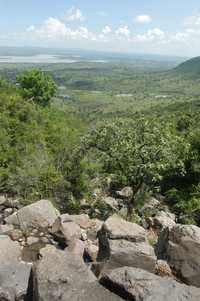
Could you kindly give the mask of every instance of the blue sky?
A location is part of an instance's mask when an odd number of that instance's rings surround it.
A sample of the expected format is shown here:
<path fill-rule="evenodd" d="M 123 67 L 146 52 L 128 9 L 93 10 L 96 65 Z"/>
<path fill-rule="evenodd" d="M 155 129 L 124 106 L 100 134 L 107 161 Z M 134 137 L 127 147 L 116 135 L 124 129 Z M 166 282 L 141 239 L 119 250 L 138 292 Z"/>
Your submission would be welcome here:
<path fill-rule="evenodd" d="M 131 52 L 153 53 L 188 56 L 199 55 L 200 51 L 200 2 L 196 0 L 168 0 L 164 1 L 160 0 L 103 0 L 99 1 L 91 0 L 76 0 L 72 1 L 62 0 L 0 0 L 0 45 L 9 46 L 40 46 L 73 48 L 74 47 L 92 49 Z"/>

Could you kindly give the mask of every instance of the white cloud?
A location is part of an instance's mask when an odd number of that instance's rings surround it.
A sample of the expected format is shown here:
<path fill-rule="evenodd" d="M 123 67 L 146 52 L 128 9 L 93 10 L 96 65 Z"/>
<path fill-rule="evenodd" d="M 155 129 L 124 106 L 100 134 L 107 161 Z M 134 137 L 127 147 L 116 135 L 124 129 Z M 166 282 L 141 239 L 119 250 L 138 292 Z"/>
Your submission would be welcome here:
<path fill-rule="evenodd" d="M 160 30 L 162 29 L 156 28 L 155 28 L 148 30 L 146 33 L 142 34 L 138 34 L 136 37 L 137 40 L 140 41 L 148 41 L 146 42 L 151 41 L 159 41 L 164 39 L 166 35 L 165 35 L 164 31 Z"/>
<path fill-rule="evenodd" d="M 129 37 L 131 33 L 128 27 L 129 26 L 124 25 L 124 26 L 118 28 L 115 32 L 116 35 L 121 37 L 125 37 L 128 38 Z"/>
<path fill-rule="evenodd" d="M 68 10 L 67 11 L 63 19 L 63 20 L 68 22 L 79 21 L 84 21 L 86 18 L 83 14 L 79 8 L 72 7 Z"/>
<path fill-rule="evenodd" d="M 107 25 L 103 28 L 102 33 L 104 34 L 108 34 L 112 32 L 112 30 L 110 26 Z"/>
<path fill-rule="evenodd" d="M 101 31 L 93 30 L 86 26 L 70 25 L 68 20 L 55 17 L 50 17 L 39 26 L 30 25 L 24 32 L 9 33 L 5 36 L 0 36 L 0 39 L 7 39 L 20 41 L 33 41 L 37 44 L 57 45 L 57 47 L 62 46 L 73 47 L 74 44 L 78 47 L 88 47 L 102 49 L 116 50 L 116 47 L 120 47 L 119 49 L 135 51 L 154 52 L 169 54 L 177 54 L 181 55 L 193 53 L 199 54 L 200 50 L 200 15 L 198 14 L 186 19 L 182 26 L 179 30 L 170 32 L 164 31 L 160 28 L 156 27 L 138 31 L 138 28 L 132 30 L 124 23 L 115 28 L 108 24 L 103 27 Z M 74 20 L 80 17 L 80 14 L 74 14 L 77 16 L 69 19 Z"/>
<path fill-rule="evenodd" d="M 38 28 L 31 28 L 32 30 L 30 31 L 30 27 L 25 31 L 29 31 L 29 37 L 31 31 L 31 34 L 32 38 L 37 39 L 46 39 L 54 41 L 60 40 L 61 41 L 69 39 L 74 40 L 78 40 L 87 39 L 94 40 L 95 38 L 95 34 L 90 31 L 87 27 L 79 27 L 76 29 L 72 29 L 65 24 L 64 22 L 57 18 L 51 17 L 50 17 Z"/>
<path fill-rule="evenodd" d="M 135 17 L 134 21 L 137 23 L 141 23 L 142 24 L 147 23 L 151 23 L 152 21 L 152 20 L 151 16 L 147 15 L 139 15 Z"/>

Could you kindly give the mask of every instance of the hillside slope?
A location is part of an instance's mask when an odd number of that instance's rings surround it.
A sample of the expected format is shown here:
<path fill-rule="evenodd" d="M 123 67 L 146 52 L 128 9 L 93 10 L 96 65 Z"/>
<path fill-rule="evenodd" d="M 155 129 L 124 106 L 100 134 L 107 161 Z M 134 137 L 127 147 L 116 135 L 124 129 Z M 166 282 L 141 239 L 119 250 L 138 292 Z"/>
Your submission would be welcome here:
<path fill-rule="evenodd" d="M 194 78 L 200 77 L 200 56 L 193 58 L 182 63 L 175 68 L 174 71 L 179 74 L 182 75 Z"/>

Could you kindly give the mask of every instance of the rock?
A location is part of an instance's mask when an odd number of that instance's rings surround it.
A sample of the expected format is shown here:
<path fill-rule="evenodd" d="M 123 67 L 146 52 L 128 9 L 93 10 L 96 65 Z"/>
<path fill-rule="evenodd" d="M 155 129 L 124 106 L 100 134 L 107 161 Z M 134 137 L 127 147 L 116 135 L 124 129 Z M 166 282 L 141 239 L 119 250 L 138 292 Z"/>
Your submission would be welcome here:
<path fill-rule="evenodd" d="M 0 205 L 5 205 L 6 201 L 7 203 L 7 197 L 6 199 L 5 195 L 0 195 Z"/>
<path fill-rule="evenodd" d="M 49 300 L 54 301 L 69 301 L 88 300 L 92 301 L 111 300 L 121 300 L 111 294 L 98 284 L 95 277 L 79 256 L 75 256 L 65 250 L 63 251 L 59 250 L 51 246 L 49 246 L 41 250 L 41 259 L 35 266 L 33 270 L 33 291 L 37 301 L 45 301 Z"/>
<path fill-rule="evenodd" d="M 98 250 L 99 250 L 98 246 L 92 243 L 94 242 L 91 241 L 87 241 L 85 245 L 85 254 L 86 258 L 90 261 L 95 262 L 97 261 Z"/>
<path fill-rule="evenodd" d="M 50 201 L 46 200 L 41 200 L 39 201 L 34 203 L 30 205 L 24 207 L 19 210 L 15 213 L 5 219 L 7 224 L 12 224 L 18 226 L 22 229 L 35 228 L 46 228 L 52 225 L 56 219 L 59 214 Z"/>
<path fill-rule="evenodd" d="M 87 231 L 82 229 L 81 230 L 81 239 L 84 241 L 88 240 L 87 239 Z"/>
<path fill-rule="evenodd" d="M 23 239 L 23 234 L 21 230 L 19 229 L 13 229 L 13 230 L 9 232 L 9 234 L 10 238 L 14 241 L 19 241 L 22 237 Z M 14 226 L 10 225 L 8 226 L 12 226 L 12 227 Z"/>
<path fill-rule="evenodd" d="M 172 227 L 176 224 L 175 221 L 175 214 L 167 212 L 161 211 L 153 218 L 153 221 L 154 227 L 160 230 L 162 230 L 164 228 L 168 227 Z"/>
<path fill-rule="evenodd" d="M 14 229 L 13 225 L 7 225 L 1 224 L 0 227 L 0 235 L 7 235 L 5 234 L 9 235 L 10 233 Z"/>
<path fill-rule="evenodd" d="M 117 216 L 112 216 L 106 220 L 98 234 L 99 242 L 99 251 L 97 259 L 98 261 L 102 261 L 105 263 L 103 269 L 104 270 L 111 270 L 118 267 L 125 266 L 139 267 L 150 271 L 154 271 L 155 264 L 156 262 L 156 258 L 153 247 L 148 244 L 147 238 L 147 234 L 145 230 L 140 226 L 136 224 L 128 222 L 122 219 Z"/>
<path fill-rule="evenodd" d="M 4 218 L 8 217 L 9 216 L 13 213 L 13 209 L 11 208 L 6 208 L 4 211 Z"/>
<path fill-rule="evenodd" d="M 124 299 L 128 300 L 141 301 L 196 301 L 200 300 L 200 290 L 194 287 L 190 287 L 183 284 L 181 284 L 170 278 L 163 278 L 148 272 L 140 269 L 127 267 L 123 267 L 114 270 L 110 273 L 103 276 L 100 281 L 103 285 L 112 291 L 116 292 L 120 296 Z"/>
<path fill-rule="evenodd" d="M 52 227 L 51 231 L 54 237 L 61 243 L 63 243 L 67 245 L 70 241 L 81 238 L 81 229 L 79 225 L 73 222 L 69 221 L 63 220 L 63 216 L 61 216 L 57 218 Z"/>
<path fill-rule="evenodd" d="M 120 197 L 127 199 L 129 199 L 131 196 L 132 198 L 133 192 L 132 188 L 127 186 L 128 187 L 125 187 L 121 190 L 116 192 L 116 194 Z"/>
<path fill-rule="evenodd" d="M 145 229 L 138 225 L 133 223 L 128 222 L 121 218 L 116 215 L 111 216 L 113 217 L 108 218 L 104 224 L 103 224 L 102 228 L 99 233 L 99 235 L 101 235 L 105 236 L 110 239 L 123 239 L 134 242 L 145 242 L 146 240 L 146 233 Z"/>
<path fill-rule="evenodd" d="M 0 295 L 0 300 L 4 301 L 4 300 L 8 300 L 19 301 L 26 300 L 25 298 L 27 295 L 28 285 L 31 269 L 31 265 L 29 264 L 22 263 L 12 264 L 6 263 L 3 265 L 1 265 L 0 270 L 0 288 L 1 286 Z M 9 297 L 7 297 L 4 299 L 1 295 L 3 291 L 5 294 L 12 295 Z"/>
<path fill-rule="evenodd" d="M 26 242 L 28 246 L 29 245 L 30 246 L 39 242 L 40 240 L 40 238 L 32 236 L 28 237 Z"/>
<path fill-rule="evenodd" d="M 92 228 L 95 224 L 89 217 L 87 214 L 75 215 L 64 214 L 59 217 L 61 222 L 64 223 L 69 222 L 73 222 L 80 226 L 80 228 L 85 229 Z"/>
<path fill-rule="evenodd" d="M 175 226 L 169 229 L 165 230 L 159 238 L 158 244 L 158 248 L 161 248 L 159 255 L 162 258 L 166 258 L 171 267 L 174 269 L 187 284 L 196 286 L 200 288 L 200 228 L 196 226 L 192 225 L 184 225 L 176 224 Z"/>
<path fill-rule="evenodd" d="M 117 211 L 119 209 L 118 206 L 118 201 L 115 199 L 111 197 L 103 197 L 102 199 L 101 197 L 101 202 L 103 202 L 105 204 L 111 209 L 115 211 Z"/>
<path fill-rule="evenodd" d="M 98 261 L 104 261 L 103 271 L 107 271 L 112 270 L 118 267 L 128 266 L 133 267 L 141 268 L 153 272 L 155 271 L 156 258 L 153 247 L 148 244 L 143 242 L 135 243 L 120 239 L 115 240 L 109 240 L 107 246 L 103 246 L 100 242 L 98 257 L 97 258 Z"/>
<path fill-rule="evenodd" d="M 20 247 L 19 243 L 17 242 L 12 241 L 9 236 L 4 235 L 0 235 L 0 267 L 5 264 L 14 265 L 14 264 L 19 262 L 21 254 Z"/>
<path fill-rule="evenodd" d="M 72 241 L 71 241 L 68 246 L 67 248 L 67 252 L 68 251 L 73 254 L 82 258 L 83 258 L 85 247 L 84 242 L 80 240 L 76 239 Z"/>
<path fill-rule="evenodd" d="M 92 219 L 93 227 L 87 230 L 87 236 L 89 240 L 95 241 L 97 238 L 97 234 L 101 228 L 104 222 L 98 219 Z"/>
<path fill-rule="evenodd" d="M 152 197 L 146 201 L 144 206 L 140 209 L 140 211 L 143 215 L 146 212 L 151 211 L 157 209 L 160 205 L 160 201 L 153 197 Z"/>

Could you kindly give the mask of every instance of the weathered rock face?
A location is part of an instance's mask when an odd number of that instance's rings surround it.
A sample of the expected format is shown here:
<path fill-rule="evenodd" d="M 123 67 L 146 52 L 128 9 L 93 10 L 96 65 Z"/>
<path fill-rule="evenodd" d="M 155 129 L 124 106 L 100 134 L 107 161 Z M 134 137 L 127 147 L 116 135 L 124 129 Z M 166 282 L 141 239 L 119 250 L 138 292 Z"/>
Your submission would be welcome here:
<path fill-rule="evenodd" d="M 81 238 L 81 229 L 79 225 L 74 222 L 67 219 L 67 220 L 61 215 L 62 216 L 58 217 L 52 226 L 52 230 L 51 231 L 55 238 L 56 237 L 60 243 L 63 243 L 67 245 L 72 241 Z"/>
<path fill-rule="evenodd" d="M 13 265 L 19 262 L 21 253 L 20 246 L 18 242 L 16 242 L 12 241 L 9 237 L 4 235 L 0 235 L 0 269 L 1 267 L 1 266 L 6 264 Z"/>
<path fill-rule="evenodd" d="M 160 230 L 162 230 L 167 227 L 172 227 L 176 224 L 175 221 L 175 214 L 167 212 L 161 211 L 153 218 L 154 227 Z"/>
<path fill-rule="evenodd" d="M 136 224 L 130 223 L 125 221 L 120 218 L 113 216 L 106 221 L 99 232 L 99 251 L 97 261 L 104 261 L 103 271 L 111 270 L 120 267 L 124 266 L 139 267 L 145 269 L 149 271 L 154 271 L 155 264 L 156 262 L 156 258 L 153 247 L 148 244 L 146 237 L 146 233 L 144 229 Z"/>
<path fill-rule="evenodd" d="M 165 232 L 164 234 L 160 236 L 158 244 L 158 249 L 160 246 L 161 250 L 159 253 L 160 257 L 165 257 L 169 263 L 172 268 L 176 270 L 186 283 L 199 287 L 200 287 L 200 228 L 196 226 L 192 225 L 183 225 L 177 224 L 172 228 Z"/>
<path fill-rule="evenodd" d="M 145 243 L 134 243 L 124 240 L 109 240 L 109 247 L 104 254 L 101 253 L 102 258 L 98 257 L 99 261 L 107 259 L 103 268 L 103 271 L 112 270 L 118 267 L 126 266 L 142 268 L 146 270 L 154 272 L 156 260 L 154 250 L 149 244 Z M 101 250 L 101 245 L 100 248 Z"/>
<path fill-rule="evenodd" d="M 108 292 L 96 282 L 96 279 L 92 273 L 80 258 L 75 256 L 71 254 L 66 251 L 57 250 L 56 248 L 51 246 L 52 247 L 47 247 L 41 250 L 41 254 L 42 258 L 34 268 L 33 285 L 34 301 L 46 301 L 48 300 L 55 301 L 59 300 L 62 301 L 95 300 L 120 300 L 116 295 L 116 297 Z"/>
<path fill-rule="evenodd" d="M 31 265 L 25 264 L 20 262 L 21 253 L 21 249 L 19 243 L 12 241 L 9 237 L 4 235 L 0 235 L 0 300 L 5 301 L 11 300 L 14 301 L 22 301 L 26 294 L 31 267 Z"/>
<path fill-rule="evenodd" d="M 86 229 L 90 228 L 94 226 L 94 222 L 90 219 L 88 215 L 86 214 L 74 215 L 64 214 L 60 216 L 60 219 L 62 223 L 69 222 L 73 222 L 80 226 L 80 228 L 85 229 Z"/>
<path fill-rule="evenodd" d="M 0 285 L 2 293 L 2 295 L 5 294 L 11 295 L 10 300 L 8 297 L 8 300 L 19 301 L 23 301 L 27 295 L 28 285 L 31 269 L 31 265 L 29 264 L 22 263 L 12 264 L 12 265 L 8 263 L 0 266 Z M 4 301 L 0 291 L 0 300 Z"/>
<path fill-rule="evenodd" d="M 140 301 L 195 301 L 200 300 L 200 290 L 194 287 L 190 287 L 179 283 L 169 278 L 163 278 L 155 275 L 143 270 L 134 268 L 126 267 L 115 269 L 109 274 L 104 275 L 101 279 L 100 282 L 112 291 L 116 291 L 122 297 L 127 300 Z"/>
<path fill-rule="evenodd" d="M 29 205 L 22 208 L 12 215 L 11 215 L 5 219 L 7 224 L 12 224 L 18 226 L 23 229 L 34 228 L 46 228 L 52 225 L 56 219 L 59 214 L 50 201 L 46 200 L 41 200 L 30 205 Z"/>
<path fill-rule="evenodd" d="M 146 233 L 145 229 L 138 225 L 133 223 L 128 222 L 124 220 L 116 215 L 114 215 L 106 220 L 106 221 L 103 225 L 101 230 L 99 234 L 104 234 L 110 239 L 123 239 L 134 242 L 145 242 L 146 240 Z"/>

